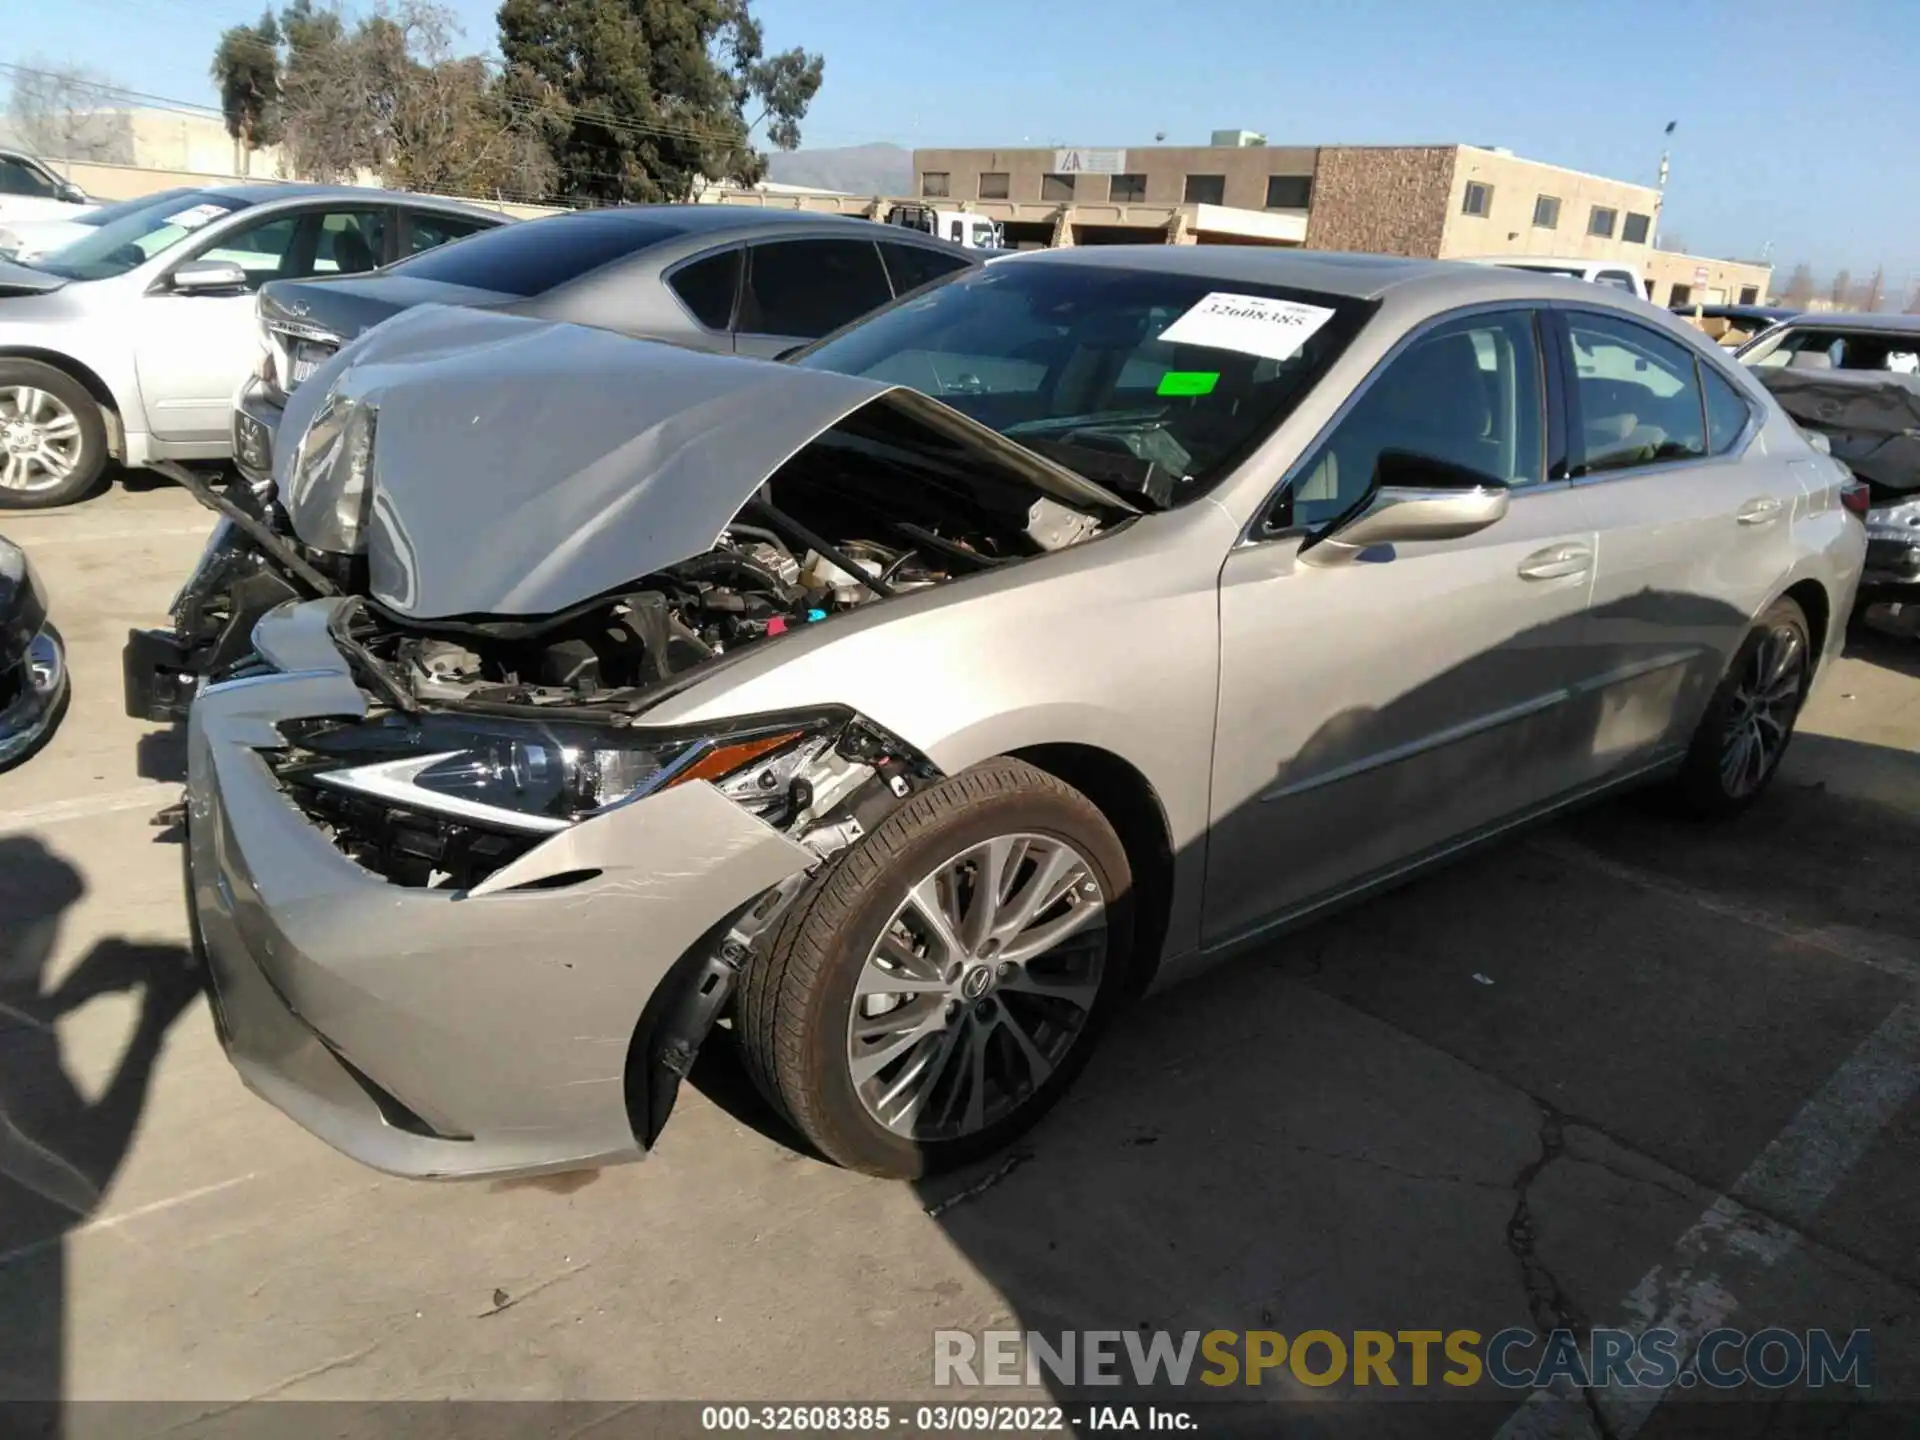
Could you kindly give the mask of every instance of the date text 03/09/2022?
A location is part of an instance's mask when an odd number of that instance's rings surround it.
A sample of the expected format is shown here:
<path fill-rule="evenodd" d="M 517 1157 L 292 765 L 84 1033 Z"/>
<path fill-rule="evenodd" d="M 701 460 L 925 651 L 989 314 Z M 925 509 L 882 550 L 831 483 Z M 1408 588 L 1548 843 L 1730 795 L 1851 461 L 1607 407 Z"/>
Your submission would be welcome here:
<path fill-rule="evenodd" d="M 699 1429 L 708 1432 L 791 1434 L 817 1433 L 840 1434 L 899 1432 L 941 1435 L 960 1433 L 1028 1435 L 1072 1431 L 1123 1431 L 1192 1432 L 1199 1427 L 1191 1412 L 1177 1407 L 1123 1403 L 1079 1406 L 965 1403 L 904 1404 L 860 1403 L 852 1404 L 751 1404 L 702 1406 Z"/>

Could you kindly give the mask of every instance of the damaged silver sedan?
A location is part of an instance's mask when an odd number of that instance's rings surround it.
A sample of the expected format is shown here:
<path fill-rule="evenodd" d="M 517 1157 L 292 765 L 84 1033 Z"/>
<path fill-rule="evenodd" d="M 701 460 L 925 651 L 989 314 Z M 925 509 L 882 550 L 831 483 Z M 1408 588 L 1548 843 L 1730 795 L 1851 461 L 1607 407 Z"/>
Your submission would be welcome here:
<path fill-rule="evenodd" d="M 1649 306 L 1572 283 L 1473 266 L 1172 248 L 1019 256 L 906 300 L 783 365 L 707 356 L 528 318 L 422 308 L 371 331 L 300 388 L 287 415 L 276 497 L 293 536 L 252 534 L 290 598 L 254 626 L 251 652 L 192 703 L 187 823 L 190 902 L 226 1048 L 251 1086 L 349 1155 L 403 1175 L 472 1175 L 606 1163 L 652 1147 L 699 1047 L 723 1027 L 768 1097 L 826 1157 L 879 1175 L 916 1175 L 1004 1144 L 1056 1101 L 1128 997 L 1526 821 L 1620 786 L 1658 781 L 1695 814 L 1732 815 L 1765 789 L 1820 664 L 1836 652 L 1865 542 L 1842 468 L 1816 453 L 1752 380 Z"/>

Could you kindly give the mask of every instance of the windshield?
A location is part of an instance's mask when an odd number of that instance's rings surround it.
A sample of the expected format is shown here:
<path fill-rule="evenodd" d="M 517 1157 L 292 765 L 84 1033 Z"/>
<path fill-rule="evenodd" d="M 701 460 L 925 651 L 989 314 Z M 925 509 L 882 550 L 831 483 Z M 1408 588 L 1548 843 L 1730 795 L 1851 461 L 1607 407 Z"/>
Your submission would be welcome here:
<path fill-rule="evenodd" d="M 98 228 L 132 214 L 162 205 L 169 205 L 196 194 L 191 188 L 175 188 L 101 206 L 84 214 L 73 217 L 72 223 L 91 228 Z"/>
<path fill-rule="evenodd" d="M 1768 333 L 1737 357 L 1743 365 L 1761 369 L 1877 371 L 1904 374 L 1920 373 L 1920 325 L 1911 333 L 1882 330 L 1849 331 L 1843 328 L 1815 325 L 1791 325 Z"/>
<path fill-rule="evenodd" d="M 888 382 L 920 391 L 1076 471 L 1156 504 L 1178 504 L 1208 490 L 1289 413 L 1372 313 L 1367 302 L 1239 281 L 1066 263 L 1014 263 L 978 269 L 844 330 L 795 357 L 793 363 Z"/>
<path fill-rule="evenodd" d="M 188 191 L 167 202 L 138 208 L 94 229 L 90 234 L 33 261 L 33 268 L 74 280 L 101 280 L 125 274 L 177 245 L 200 229 L 245 207 L 246 201 L 205 191 Z"/>

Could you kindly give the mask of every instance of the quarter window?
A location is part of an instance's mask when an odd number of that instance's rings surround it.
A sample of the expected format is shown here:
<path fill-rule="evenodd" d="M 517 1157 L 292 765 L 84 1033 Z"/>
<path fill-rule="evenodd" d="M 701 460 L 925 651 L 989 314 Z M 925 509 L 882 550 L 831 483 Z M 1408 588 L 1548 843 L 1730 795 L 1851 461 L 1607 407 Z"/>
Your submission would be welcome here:
<path fill-rule="evenodd" d="M 1595 206 L 1590 211 L 1589 225 L 1587 233 L 1591 236 L 1610 238 L 1614 235 L 1619 212 L 1612 208 Z"/>
<path fill-rule="evenodd" d="M 813 239 L 766 243 L 751 248 L 737 327 L 743 333 L 812 339 L 823 336 L 893 298 L 876 244 L 865 241 Z"/>
<path fill-rule="evenodd" d="M 1468 216 L 1483 217 L 1489 214 L 1493 190 L 1491 186 L 1481 182 L 1468 182 L 1464 192 L 1461 213 Z"/>
<path fill-rule="evenodd" d="M 1744 431 L 1751 417 L 1751 407 L 1730 382 L 1709 363 L 1700 362 L 1699 371 L 1703 382 L 1710 453 L 1718 456 L 1729 450 Z"/>
<path fill-rule="evenodd" d="M 1553 229 L 1557 228 L 1560 215 L 1561 202 L 1558 197 L 1543 194 L 1536 197 L 1532 224 L 1538 228 Z"/>
<path fill-rule="evenodd" d="M 734 248 L 700 258 L 682 266 L 674 272 L 669 282 L 670 288 L 701 325 L 712 331 L 727 331 L 732 319 L 741 261 L 741 250 Z"/>
<path fill-rule="evenodd" d="M 1625 319 L 1576 312 L 1566 318 L 1574 366 L 1578 424 L 1574 438 L 1574 472 L 1575 476 L 1703 457 L 1707 452 L 1701 396 L 1693 352 L 1683 344 Z"/>
<path fill-rule="evenodd" d="M 1386 365 L 1339 424 L 1292 489 L 1290 524 L 1312 527 L 1330 522 L 1359 502 L 1372 487 L 1382 451 L 1404 451 L 1466 467 L 1518 488 L 1543 479 L 1541 356 L 1532 312 L 1513 311 L 1463 317 L 1422 336 Z"/>
<path fill-rule="evenodd" d="M 968 261 L 962 256 L 929 247 L 886 242 L 881 242 L 880 247 L 895 295 L 904 294 L 934 280 L 966 267 Z"/>

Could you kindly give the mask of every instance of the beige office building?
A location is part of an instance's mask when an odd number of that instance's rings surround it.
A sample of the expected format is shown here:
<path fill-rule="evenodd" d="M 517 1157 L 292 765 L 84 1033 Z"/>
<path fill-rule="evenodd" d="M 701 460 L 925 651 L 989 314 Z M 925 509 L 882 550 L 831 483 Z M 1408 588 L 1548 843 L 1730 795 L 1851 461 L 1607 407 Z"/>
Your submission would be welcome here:
<path fill-rule="evenodd" d="M 1167 242 L 1289 245 L 1439 258 L 1521 255 L 1625 262 L 1639 269 L 1655 302 L 1764 302 L 1771 274 L 1765 265 L 1657 252 L 1660 194 L 1653 187 L 1596 176 L 1515 156 L 1504 150 L 1462 145 L 1302 147 L 1243 143 L 1193 147 L 923 150 L 914 152 L 917 199 L 934 207 L 979 213 L 1002 222 L 1010 245 Z"/>

